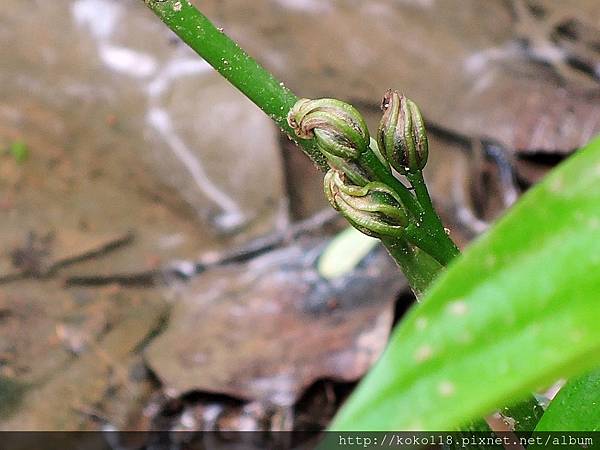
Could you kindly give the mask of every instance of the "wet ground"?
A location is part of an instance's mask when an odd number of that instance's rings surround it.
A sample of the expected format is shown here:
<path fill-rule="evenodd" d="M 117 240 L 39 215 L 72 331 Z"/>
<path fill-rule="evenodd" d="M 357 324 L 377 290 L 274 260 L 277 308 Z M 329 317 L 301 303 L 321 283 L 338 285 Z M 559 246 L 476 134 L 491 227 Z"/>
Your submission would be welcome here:
<path fill-rule="evenodd" d="M 320 175 L 260 112 L 179 42 L 136 0 L 5 0 L 0 10 L 0 407 L 0 429 L 214 429 L 303 429 L 324 427 L 342 399 L 380 353 L 392 324 L 410 301 L 405 282 L 381 250 L 369 254 L 351 273 L 327 280 L 318 271 L 316 261 L 340 223 L 318 213 L 324 208 Z M 420 104 L 428 122 L 432 142 L 427 174 L 435 201 L 454 238 L 464 246 L 549 169 L 600 130 L 600 7 L 595 0 L 488 0 L 350 1 L 214 1 L 199 2 L 204 12 L 301 96 L 335 96 L 355 103 L 373 126 L 379 117 L 379 98 L 389 88 L 399 88 Z"/>

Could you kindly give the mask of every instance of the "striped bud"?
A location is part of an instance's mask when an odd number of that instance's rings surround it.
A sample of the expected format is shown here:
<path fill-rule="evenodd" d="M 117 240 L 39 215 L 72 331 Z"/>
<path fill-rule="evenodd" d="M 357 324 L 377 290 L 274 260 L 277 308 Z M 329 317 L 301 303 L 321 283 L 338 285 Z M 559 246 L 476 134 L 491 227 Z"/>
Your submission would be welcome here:
<path fill-rule="evenodd" d="M 317 145 L 326 158 L 332 156 L 350 161 L 356 161 L 369 145 L 369 134 L 365 121 L 357 110 L 349 104 L 333 99 L 318 99 L 314 100 L 300 99 L 290 111 L 287 119 L 290 126 L 299 138 L 306 139 L 314 138 Z"/>
<path fill-rule="evenodd" d="M 350 184 L 345 180 L 345 176 L 338 171 L 332 169 L 325 175 L 324 186 L 325 194 L 332 207 L 337 210 L 357 229 L 367 235 L 376 237 L 389 236 L 401 236 L 404 229 L 408 224 L 408 217 L 400 199 L 395 192 L 386 185 L 380 182 L 371 182 L 362 187 Z"/>
<path fill-rule="evenodd" d="M 392 167 L 402 174 L 413 173 L 420 171 L 425 167 L 428 157 L 428 142 L 423 118 L 416 104 L 394 90 L 388 90 L 385 95 L 382 102 L 383 115 L 378 129 L 377 140 L 380 150 Z"/>

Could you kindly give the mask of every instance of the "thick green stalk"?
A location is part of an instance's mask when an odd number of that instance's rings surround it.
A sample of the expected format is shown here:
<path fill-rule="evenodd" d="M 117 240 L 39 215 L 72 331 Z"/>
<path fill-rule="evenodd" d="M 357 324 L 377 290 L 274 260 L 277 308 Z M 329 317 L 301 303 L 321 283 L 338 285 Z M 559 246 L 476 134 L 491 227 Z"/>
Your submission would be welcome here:
<path fill-rule="evenodd" d="M 217 28 L 187 0 L 143 0 L 146 5 L 175 33 L 214 68 L 275 121 L 279 127 L 300 145 L 308 156 L 323 170 L 327 170 L 328 166 L 324 157 L 311 140 L 297 140 L 293 132 L 287 123 L 287 113 L 298 99 L 293 93 L 242 49 L 221 30 Z"/>
<path fill-rule="evenodd" d="M 448 265 L 450 261 L 460 254 L 459 250 L 447 234 L 439 217 L 434 208 L 421 171 L 414 174 L 409 174 L 407 177 L 414 189 L 416 197 L 424 212 L 422 218 L 421 229 L 415 233 L 415 230 L 409 231 L 409 240 L 422 248 L 433 256 L 444 266 Z"/>
<path fill-rule="evenodd" d="M 429 255 L 420 249 L 410 245 L 403 239 L 385 237 L 381 239 L 387 250 L 397 263 L 407 279 L 416 297 L 420 298 L 444 267 Z"/>

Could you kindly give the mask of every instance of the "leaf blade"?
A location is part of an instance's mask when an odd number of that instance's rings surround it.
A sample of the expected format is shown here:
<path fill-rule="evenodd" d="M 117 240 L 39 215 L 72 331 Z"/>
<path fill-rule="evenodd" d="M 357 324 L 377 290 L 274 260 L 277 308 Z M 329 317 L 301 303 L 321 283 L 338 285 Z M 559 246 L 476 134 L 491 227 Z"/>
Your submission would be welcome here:
<path fill-rule="evenodd" d="M 549 406 L 536 428 L 535 432 L 568 431 L 600 431 L 600 368 L 570 381 L 561 389 Z"/>
<path fill-rule="evenodd" d="M 596 139 L 524 196 L 518 204 L 484 236 L 480 239 L 439 278 L 422 304 L 415 307 L 395 331 L 388 348 L 378 363 L 337 416 L 332 425 L 333 430 L 436 430 L 455 429 L 469 420 L 482 416 L 511 399 L 518 400 L 533 390 L 560 377 L 574 374 L 600 362 L 600 298 L 600 279 L 591 275 L 600 267 L 600 140 Z"/>

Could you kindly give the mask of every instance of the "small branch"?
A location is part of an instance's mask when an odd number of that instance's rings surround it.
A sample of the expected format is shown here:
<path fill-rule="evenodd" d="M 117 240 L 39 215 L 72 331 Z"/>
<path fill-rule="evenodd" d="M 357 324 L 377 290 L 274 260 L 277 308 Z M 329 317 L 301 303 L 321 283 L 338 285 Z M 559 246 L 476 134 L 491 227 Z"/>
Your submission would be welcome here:
<path fill-rule="evenodd" d="M 134 238 L 134 233 L 130 231 L 110 241 L 105 243 L 97 248 L 92 249 L 86 252 L 67 258 L 58 261 L 49 267 L 44 276 L 52 276 L 60 269 L 82 262 L 99 257 L 119 249 L 133 242 Z"/>
<path fill-rule="evenodd" d="M 97 275 L 71 276 L 64 280 L 65 287 L 82 286 L 92 287 L 116 284 L 126 287 L 151 287 L 156 285 L 158 280 L 163 273 L 159 270 L 151 270 L 142 272 L 123 274 Z"/>

